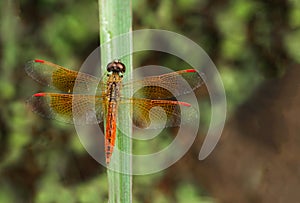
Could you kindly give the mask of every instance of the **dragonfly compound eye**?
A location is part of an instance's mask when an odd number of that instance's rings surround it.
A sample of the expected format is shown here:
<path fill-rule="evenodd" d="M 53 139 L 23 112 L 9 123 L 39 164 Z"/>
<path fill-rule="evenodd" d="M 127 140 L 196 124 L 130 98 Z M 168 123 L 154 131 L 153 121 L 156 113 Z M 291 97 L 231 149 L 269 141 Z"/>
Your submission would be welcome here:
<path fill-rule="evenodd" d="M 110 72 L 114 71 L 114 62 L 112 62 L 108 64 L 107 67 L 107 71 Z"/>
<path fill-rule="evenodd" d="M 120 73 L 124 73 L 126 70 L 126 68 L 124 64 L 120 62 L 117 64 L 118 68 L 118 69 Z"/>
<path fill-rule="evenodd" d="M 123 73 L 125 72 L 125 68 L 126 69 L 124 64 L 118 61 L 114 61 L 110 63 L 107 65 L 107 70 L 108 72 Z"/>

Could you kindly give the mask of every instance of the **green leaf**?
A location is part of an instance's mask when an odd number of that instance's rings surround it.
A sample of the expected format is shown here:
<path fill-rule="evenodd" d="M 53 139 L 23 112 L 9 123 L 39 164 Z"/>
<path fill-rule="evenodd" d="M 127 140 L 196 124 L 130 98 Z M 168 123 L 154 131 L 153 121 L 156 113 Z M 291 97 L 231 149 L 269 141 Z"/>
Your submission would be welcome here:
<path fill-rule="evenodd" d="M 114 59 L 120 59 L 114 57 L 120 57 L 118 53 L 128 53 L 131 48 L 131 39 L 130 35 L 124 40 L 118 41 L 117 44 L 111 42 L 114 38 L 131 31 L 132 27 L 131 0 L 113 0 L 109 1 L 103 0 L 99 0 L 99 7 L 100 31 L 101 53 L 102 71 L 106 72 L 106 65 Z M 130 156 L 119 155 L 113 152 L 113 156 L 115 159 L 111 161 L 107 172 L 108 176 L 109 194 L 109 202 L 122 202 L 126 203 L 132 202 L 132 179 L 131 175 L 115 172 L 118 171 L 123 171 L 126 173 L 131 173 L 131 160 Z M 117 148 L 118 150 L 131 155 L 131 139 L 130 139 L 132 131 L 131 121 L 128 120 L 126 115 L 130 111 L 129 107 L 123 109 L 119 109 L 118 129 L 122 129 L 123 132 L 117 131 L 117 135 L 115 149 Z M 128 55 L 121 58 L 122 63 L 124 63 L 126 67 L 126 72 L 123 78 L 129 79 L 131 78 L 132 66 L 132 59 L 130 55 Z M 128 97 L 131 95 L 122 95 Z"/>

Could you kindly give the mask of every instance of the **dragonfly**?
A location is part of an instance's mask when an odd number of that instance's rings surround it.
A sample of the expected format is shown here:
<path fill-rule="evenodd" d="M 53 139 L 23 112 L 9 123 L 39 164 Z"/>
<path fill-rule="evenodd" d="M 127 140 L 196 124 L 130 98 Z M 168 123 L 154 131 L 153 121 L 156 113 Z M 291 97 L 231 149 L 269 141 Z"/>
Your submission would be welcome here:
<path fill-rule="evenodd" d="M 97 77 L 86 73 L 68 69 L 64 67 L 45 60 L 35 59 L 26 63 L 25 70 L 28 75 L 41 84 L 48 86 L 60 92 L 45 92 L 35 93 L 28 101 L 33 111 L 45 117 L 50 118 L 69 123 L 83 125 L 95 123 L 99 124 L 105 120 L 105 154 L 106 164 L 110 163 L 115 144 L 118 118 L 119 107 L 125 104 L 132 106 L 132 121 L 135 127 L 152 129 L 161 128 L 161 124 L 164 123 L 164 127 L 174 127 L 178 126 L 183 122 L 188 122 L 193 119 L 194 112 L 189 103 L 173 99 L 178 96 L 188 94 L 200 87 L 204 83 L 201 76 L 195 69 L 189 69 L 177 71 L 156 76 L 149 76 L 139 80 L 134 80 L 122 82 L 126 67 L 120 60 L 114 60 L 107 65 L 107 74 L 100 79 Z M 126 97 L 121 93 L 127 91 L 131 90 L 134 94 L 130 97 Z M 95 94 L 87 93 L 87 90 L 96 89 Z M 185 114 L 187 119 L 182 121 L 182 114 Z M 168 119 L 162 116 L 162 109 Z"/>

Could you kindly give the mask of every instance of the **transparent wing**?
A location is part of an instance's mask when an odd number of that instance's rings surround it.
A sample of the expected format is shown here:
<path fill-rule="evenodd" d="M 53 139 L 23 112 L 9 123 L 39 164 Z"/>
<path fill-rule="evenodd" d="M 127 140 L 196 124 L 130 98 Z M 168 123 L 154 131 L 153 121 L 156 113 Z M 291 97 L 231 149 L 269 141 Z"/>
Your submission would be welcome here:
<path fill-rule="evenodd" d="M 38 82 L 44 85 L 52 87 L 52 88 L 56 88 L 61 91 L 68 93 L 73 92 L 74 84 L 77 79 L 76 88 L 76 92 L 87 92 L 96 88 L 97 87 L 103 89 L 103 82 L 99 83 L 98 78 L 88 74 L 71 70 L 44 60 L 34 60 L 28 62 L 25 67 L 25 70 L 29 76 L 30 76 Z"/>
<path fill-rule="evenodd" d="M 29 98 L 28 102 L 31 107 L 33 111 L 44 117 L 54 119 L 68 123 L 75 123 L 80 125 L 100 123 L 103 119 L 103 100 L 101 96 L 70 94 L 48 93 L 38 93 Z"/>
<path fill-rule="evenodd" d="M 174 127 L 194 121 L 198 116 L 198 112 L 189 104 L 184 102 L 167 100 L 155 100 L 139 98 L 135 98 L 131 99 L 121 100 L 120 104 L 129 102 L 133 104 L 133 122 L 135 126 L 140 128 L 159 129 L 167 127 Z"/>
<path fill-rule="evenodd" d="M 188 69 L 156 76 L 145 77 L 141 80 L 133 81 L 123 84 L 124 92 L 128 88 L 132 87 L 135 93 L 134 97 L 137 97 L 153 99 L 167 99 L 186 94 L 190 93 L 197 88 L 201 86 L 204 82 L 200 75 L 196 70 L 192 69 Z"/>

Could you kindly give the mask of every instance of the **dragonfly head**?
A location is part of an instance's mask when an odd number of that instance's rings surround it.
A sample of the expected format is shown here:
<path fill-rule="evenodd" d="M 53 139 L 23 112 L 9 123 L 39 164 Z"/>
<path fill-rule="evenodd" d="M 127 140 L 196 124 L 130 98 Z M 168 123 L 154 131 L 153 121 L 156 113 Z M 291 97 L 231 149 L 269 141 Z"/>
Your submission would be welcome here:
<path fill-rule="evenodd" d="M 114 61 L 108 64 L 107 66 L 107 70 L 108 72 L 117 73 L 124 73 L 126 69 L 125 65 L 124 64 L 119 61 L 121 60 L 114 60 Z"/>

